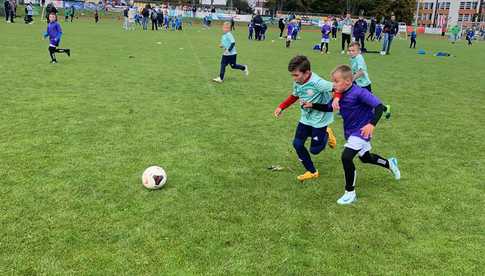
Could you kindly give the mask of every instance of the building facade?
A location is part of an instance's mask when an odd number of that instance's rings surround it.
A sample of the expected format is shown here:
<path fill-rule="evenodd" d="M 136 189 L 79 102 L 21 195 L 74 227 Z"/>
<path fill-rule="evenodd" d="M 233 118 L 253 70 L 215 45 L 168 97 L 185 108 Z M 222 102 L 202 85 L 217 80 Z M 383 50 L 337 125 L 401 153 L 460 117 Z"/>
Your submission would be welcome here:
<path fill-rule="evenodd" d="M 485 27 L 485 0 L 470 0 L 466 1 L 462 0 L 418 0 L 417 19 L 418 26 L 429 27 L 449 27 L 457 25 L 467 28 L 473 26 Z"/>

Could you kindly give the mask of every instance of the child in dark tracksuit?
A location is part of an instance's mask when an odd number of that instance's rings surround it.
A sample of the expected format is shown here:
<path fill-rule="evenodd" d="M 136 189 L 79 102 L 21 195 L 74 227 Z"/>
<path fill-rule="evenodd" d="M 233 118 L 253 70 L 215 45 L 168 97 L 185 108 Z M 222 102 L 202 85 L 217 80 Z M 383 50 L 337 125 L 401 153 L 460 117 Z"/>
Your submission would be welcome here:
<path fill-rule="evenodd" d="M 413 30 L 410 35 L 410 38 L 411 40 L 409 48 L 416 48 L 416 36 L 417 38 L 416 32 L 417 31 Z"/>

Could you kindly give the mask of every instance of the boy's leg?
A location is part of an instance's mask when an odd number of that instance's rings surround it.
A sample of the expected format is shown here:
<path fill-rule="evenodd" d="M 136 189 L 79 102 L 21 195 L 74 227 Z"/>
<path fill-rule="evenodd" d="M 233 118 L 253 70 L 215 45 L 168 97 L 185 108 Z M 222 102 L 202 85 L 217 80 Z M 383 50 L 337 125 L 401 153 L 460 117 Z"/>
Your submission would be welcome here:
<path fill-rule="evenodd" d="M 237 64 L 237 54 L 235 55 L 229 56 L 231 57 L 229 63 L 232 69 L 240 70 L 245 71 L 247 67 L 244 65 Z"/>
<path fill-rule="evenodd" d="M 364 163 L 366 163 L 380 166 L 385 168 L 391 171 L 393 174 L 396 180 L 399 180 L 401 176 L 400 171 L 398 167 L 397 159 L 396 158 L 392 158 L 386 159 L 376 154 L 373 154 L 368 151 L 366 151 L 363 155 L 359 156 L 359 159 Z"/>
<path fill-rule="evenodd" d="M 361 156 L 359 156 L 359 158 L 363 163 L 376 165 L 383 167 L 387 169 L 390 169 L 389 162 L 388 160 L 376 154 L 373 154 L 369 152 L 371 151 L 367 151 Z"/>
<path fill-rule="evenodd" d="M 224 56 L 223 54 L 221 61 L 220 75 L 219 76 L 221 80 L 224 80 L 225 73 L 225 69 L 228 64 L 229 64 L 228 60 L 228 56 Z"/>
<path fill-rule="evenodd" d="M 320 47 L 320 52 L 323 53 L 323 49 L 325 44 L 324 42 L 321 42 Z"/>
<path fill-rule="evenodd" d="M 295 149 L 299 159 L 302 163 L 306 170 L 311 173 L 316 173 L 316 170 L 312 161 L 309 153 L 305 146 L 306 139 L 312 135 L 312 127 L 299 123 L 296 130 L 295 137 L 293 141 L 293 145 Z"/>
<path fill-rule="evenodd" d="M 325 44 L 325 53 L 328 53 L 329 45 L 329 44 L 327 41 Z"/>
<path fill-rule="evenodd" d="M 324 128 L 312 128 L 311 133 L 311 137 L 310 152 L 315 155 L 318 154 L 325 149 L 325 147 L 327 144 L 328 140 L 327 127 L 322 127 Z"/>
<path fill-rule="evenodd" d="M 56 62 L 55 52 L 56 48 L 53 46 L 49 46 L 49 48 L 48 48 L 51 59 L 51 62 Z"/>
<path fill-rule="evenodd" d="M 356 175 L 355 166 L 353 162 L 354 157 L 359 153 L 359 150 L 352 149 L 348 147 L 345 147 L 343 152 L 342 153 L 341 158 L 344 171 L 345 181 L 345 191 L 347 192 L 351 192 L 355 190 Z"/>

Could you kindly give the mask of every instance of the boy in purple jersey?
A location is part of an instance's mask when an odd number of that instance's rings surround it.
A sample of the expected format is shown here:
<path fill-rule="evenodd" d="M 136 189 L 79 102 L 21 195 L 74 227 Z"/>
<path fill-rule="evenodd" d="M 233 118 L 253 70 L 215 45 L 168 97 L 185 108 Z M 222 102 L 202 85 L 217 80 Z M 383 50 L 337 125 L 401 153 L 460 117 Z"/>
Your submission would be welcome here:
<path fill-rule="evenodd" d="M 293 34 L 295 30 L 296 25 L 296 19 L 295 21 L 294 19 L 290 21 L 287 27 L 287 33 L 286 48 L 288 48 L 290 47 L 293 36 Z"/>
<path fill-rule="evenodd" d="M 329 43 L 330 39 L 331 27 L 328 21 L 321 27 L 322 38 L 320 48 L 320 53 L 323 54 L 323 49 L 325 46 L 325 53 L 328 54 Z"/>
<path fill-rule="evenodd" d="M 339 65 L 332 73 L 333 84 L 335 91 L 342 94 L 340 102 L 340 113 L 343 120 L 346 143 L 341 158 L 344 170 L 345 178 L 345 194 L 336 202 L 341 205 L 350 204 L 357 200 L 355 191 L 356 175 L 355 167 L 353 160 L 356 155 L 359 155 L 359 159 L 364 163 L 376 165 L 389 169 L 393 173 L 396 180 L 400 180 L 400 173 L 396 158 L 392 158 L 386 159 L 376 154 L 370 153 L 371 147 L 370 141 L 373 134 L 374 129 L 386 108 L 379 99 L 366 89 L 353 84 L 353 78 L 352 69 L 346 65 Z M 333 110 L 331 103 L 325 104 L 319 104 L 306 102 L 302 104 L 304 108 L 312 108 L 324 112 L 328 112 Z"/>
<path fill-rule="evenodd" d="M 54 13 L 50 13 L 48 19 L 49 17 L 49 23 L 47 27 L 47 31 L 44 34 L 44 38 L 45 38 L 49 37 L 49 51 L 51 59 L 51 63 L 53 64 L 57 63 L 55 53 L 66 53 L 69 57 L 70 55 L 70 49 L 59 49 L 57 48 L 59 45 L 62 34 L 62 30 L 60 25 L 57 21 L 57 15 Z"/>

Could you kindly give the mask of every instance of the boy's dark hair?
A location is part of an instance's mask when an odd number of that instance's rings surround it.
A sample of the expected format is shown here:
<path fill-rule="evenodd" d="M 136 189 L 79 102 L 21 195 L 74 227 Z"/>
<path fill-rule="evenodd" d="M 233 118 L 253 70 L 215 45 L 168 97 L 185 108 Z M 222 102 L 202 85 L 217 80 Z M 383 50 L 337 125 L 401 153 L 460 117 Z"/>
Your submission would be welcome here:
<path fill-rule="evenodd" d="M 351 67 L 347 65 L 338 65 L 331 73 L 332 78 L 336 73 L 339 73 L 342 78 L 348 80 L 352 80 L 352 78 L 353 76 Z"/>
<path fill-rule="evenodd" d="M 311 70 L 311 66 L 310 62 L 306 56 L 298 55 L 300 56 L 296 56 L 290 60 L 288 67 L 288 71 L 291 72 L 297 70 L 300 72 L 306 72 Z"/>
<path fill-rule="evenodd" d="M 352 47 L 357 46 L 360 50 L 361 46 L 360 43 L 356 41 L 353 42 L 349 44 L 349 48 Z"/>

